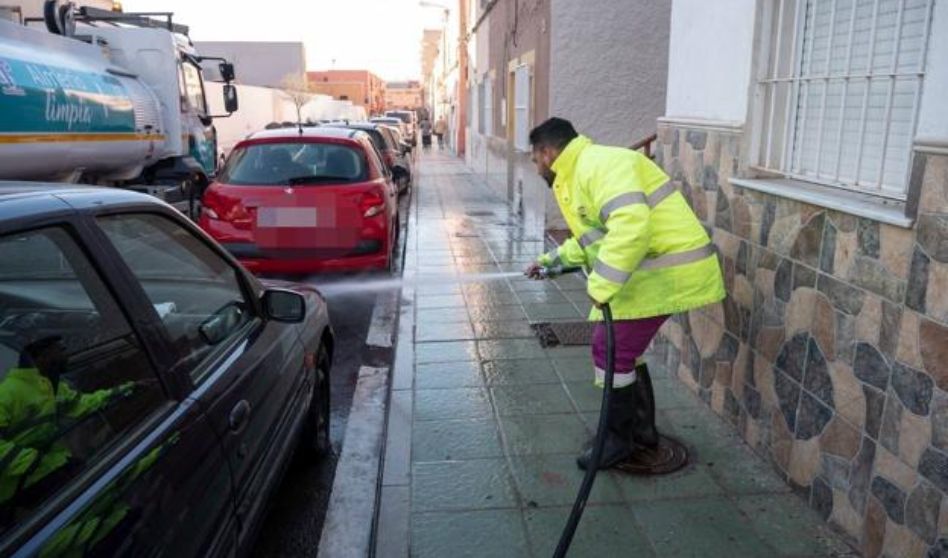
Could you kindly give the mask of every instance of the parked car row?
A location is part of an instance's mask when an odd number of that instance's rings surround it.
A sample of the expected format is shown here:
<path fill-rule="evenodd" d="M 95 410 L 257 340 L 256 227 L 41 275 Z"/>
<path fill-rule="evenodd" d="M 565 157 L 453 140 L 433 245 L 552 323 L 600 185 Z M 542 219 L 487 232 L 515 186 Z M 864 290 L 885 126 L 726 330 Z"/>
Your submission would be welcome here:
<path fill-rule="evenodd" d="M 205 192 L 199 225 L 218 241 L 254 273 L 305 274 L 331 271 L 386 270 L 394 267 L 399 227 L 398 186 L 394 173 L 374 143 L 370 133 L 350 126 L 327 126 L 282 128 L 255 133 L 235 146 L 217 180 Z"/>
<path fill-rule="evenodd" d="M 416 145 L 418 129 L 418 117 L 416 111 L 402 110 L 393 110 L 385 112 L 384 116 L 388 118 L 397 118 L 403 122 L 407 128 L 408 137 L 412 146 Z"/>
<path fill-rule="evenodd" d="M 335 341 L 325 300 L 314 287 L 254 276 L 391 268 L 395 265 L 399 223 L 399 193 L 411 190 L 412 152 L 400 129 L 385 124 L 340 122 L 315 126 L 273 125 L 244 139 L 234 147 L 213 184 L 205 192 L 198 226 L 156 198 L 119 189 L 0 182 L 0 329 L 0 556 L 152 555 L 157 552 L 183 556 L 231 556 L 245 554 L 265 516 L 267 502 L 297 449 L 316 459 L 330 450 L 330 372 Z"/>

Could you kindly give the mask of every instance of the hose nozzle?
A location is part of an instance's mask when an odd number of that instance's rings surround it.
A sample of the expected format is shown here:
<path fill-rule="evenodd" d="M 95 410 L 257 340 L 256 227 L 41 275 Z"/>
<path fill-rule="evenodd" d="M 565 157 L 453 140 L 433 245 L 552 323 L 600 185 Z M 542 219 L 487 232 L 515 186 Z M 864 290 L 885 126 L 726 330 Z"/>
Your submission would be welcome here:
<path fill-rule="evenodd" d="M 544 266 L 539 268 L 539 275 L 541 279 L 549 279 L 557 277 L 561 275 L 578 272 L 583 269 L 580 267 L 566 267 L 562 265 L 555 265 L 553 266 Z"/>

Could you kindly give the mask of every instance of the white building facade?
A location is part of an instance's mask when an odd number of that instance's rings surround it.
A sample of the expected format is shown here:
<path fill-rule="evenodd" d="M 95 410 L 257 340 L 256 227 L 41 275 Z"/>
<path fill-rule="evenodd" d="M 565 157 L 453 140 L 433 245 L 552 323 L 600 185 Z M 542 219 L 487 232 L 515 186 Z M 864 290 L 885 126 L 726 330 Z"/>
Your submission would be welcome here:
<path fill-rule="evenodd" d="M 670 1 L 592 0 L 580 3 L 569 0 L 535 0 L 529 3 L 500 0 L 496 2 L 472 2 L 470 16 L 469 119 L 467 123 L 467 163 L 487 179 L 498 196 L 505 197 L 524 218 L 530 234 L 542 239 L 545 232 L 565 229 L 555 201 L 529 159 L 528 131 L 549 117 L 557 116 L 571 120 L 580 132 L 600 143 L 628 146 L 654 133 L 656 119 L 664 113 Z"/>

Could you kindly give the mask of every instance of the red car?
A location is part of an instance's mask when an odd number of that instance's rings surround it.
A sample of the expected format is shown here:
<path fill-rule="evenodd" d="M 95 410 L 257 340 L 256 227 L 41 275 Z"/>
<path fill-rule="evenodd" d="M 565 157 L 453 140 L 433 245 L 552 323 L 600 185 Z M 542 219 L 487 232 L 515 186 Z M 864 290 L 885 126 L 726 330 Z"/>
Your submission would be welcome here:
<path fill-rule="evenodd" d="M 398 229 L 398 194 L 392 176 L 365 132 L 351 129 L 312 127 L 299 129 L 294 127 L 256 133 L 235 146 L 216 182 L 210 185 L 204 194 L 199 225 L 254 273 L 302 274 L 320 272 L 391 269 L 394 264 Z"/>

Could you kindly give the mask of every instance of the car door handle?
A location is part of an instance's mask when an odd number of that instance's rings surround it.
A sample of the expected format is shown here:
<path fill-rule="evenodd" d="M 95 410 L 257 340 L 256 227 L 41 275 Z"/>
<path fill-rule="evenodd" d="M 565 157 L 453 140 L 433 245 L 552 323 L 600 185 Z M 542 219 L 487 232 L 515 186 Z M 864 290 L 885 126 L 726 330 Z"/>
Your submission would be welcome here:
<path fill-rule="evenodd" d="M 247 400 L 240 400 L 232 410 L 229 417 L 229 427 L 232 432 L 240 432 L 244 427 L 250 415 L 251 410 L 251 406 Z"/>

